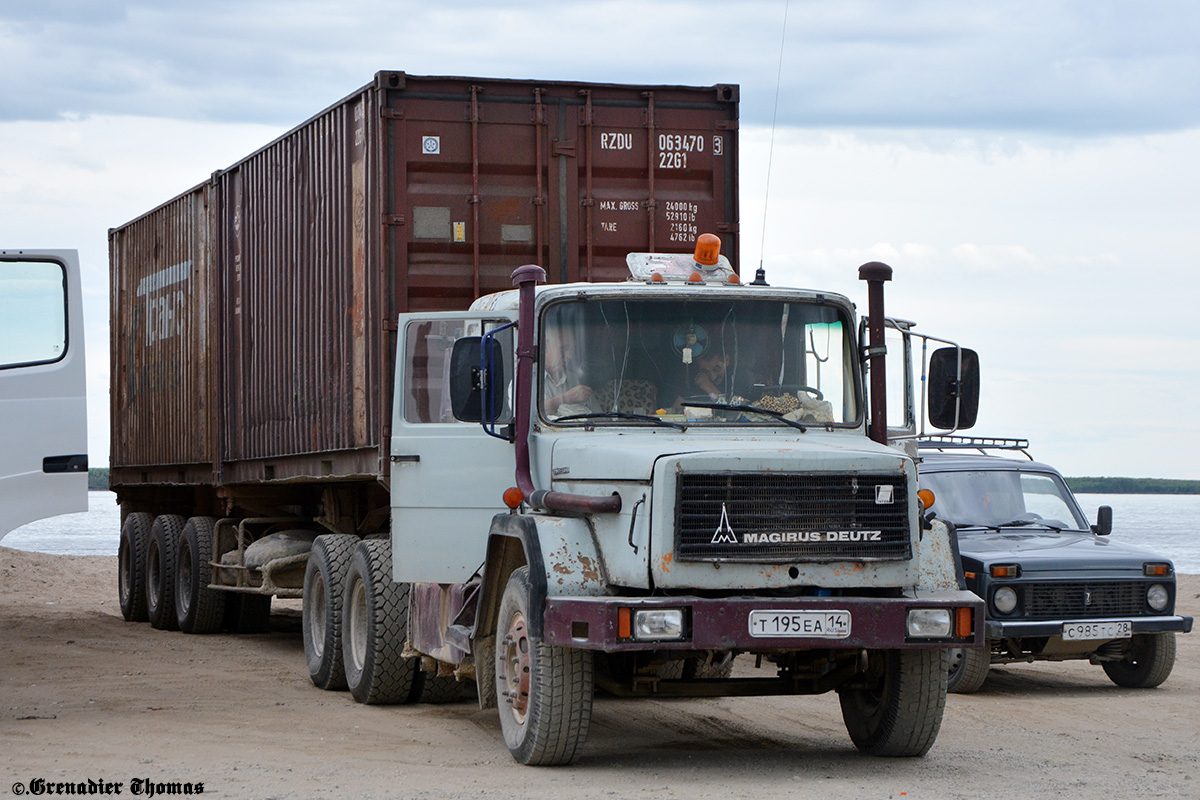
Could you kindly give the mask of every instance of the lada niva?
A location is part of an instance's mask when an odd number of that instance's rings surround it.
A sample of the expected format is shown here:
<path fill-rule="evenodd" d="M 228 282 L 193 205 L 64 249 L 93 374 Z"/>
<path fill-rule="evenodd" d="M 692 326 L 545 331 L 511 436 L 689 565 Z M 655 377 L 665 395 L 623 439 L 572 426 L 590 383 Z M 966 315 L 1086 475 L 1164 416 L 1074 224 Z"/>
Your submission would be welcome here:
<path fill-rule="evenodd" d="M 951 657 L 948 690 L 964 694 L 982 688 L 991 664 L 1086 659 L 1102 668 L 1115 685 L 1132 688 L 1160 686 L 1171 673 L 1176 654 L 1175 633 L 1191 631 L 1193 618 L 1175 614 L 1176 584 L 1173 562 L 1157 553 L 1112 539 L 1112 508 L 1100 506 L 1096 524 L 1090 524 L 1061 475 L 1053 468 L 1028 457 L 1025 440 L 982 440 L 963 437 L 935 437 L 920 443 L 920 486 L 934 495 L 927 513 L 955 526 L 967 586 L 986 602 L 985 647 L 956 649 Z M 1024 460 L 985 454 L 984 447 L 998 446 L 1027 453 Z"/>

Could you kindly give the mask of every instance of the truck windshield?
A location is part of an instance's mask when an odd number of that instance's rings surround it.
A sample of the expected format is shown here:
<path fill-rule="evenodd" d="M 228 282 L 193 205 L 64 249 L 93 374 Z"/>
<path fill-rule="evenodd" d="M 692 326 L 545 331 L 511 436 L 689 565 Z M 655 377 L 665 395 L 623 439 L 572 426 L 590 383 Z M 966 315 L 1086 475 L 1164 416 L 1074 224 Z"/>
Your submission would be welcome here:
<path fill-rule="evenodd" d="M 983 470 L 924 473 L 920 475 L 920 484 L 934 493 L 935 501 L 931 509 L 942 519 L 950 521 L 960 528 L 1013 528 L 1038 527 L 1062 530 L 1089 530 L 1088 525 L 1060 477 L 1046 473 L 1031 473 L 1012 470 Z"/>
<path fill-rule="evenodd" d="M 782 425 L 775 417 L 722 406 L 752 406 L 783 415 L 790 421 L 817 426 L 858 423 L 857 382 L 850 327 L 840 307 L 814 302 L 788 302 L 746 299 L 690 300 L 675 299 L 647 300 L 591 299 L 556 303 L 543 314 L 540 343 L 540 407 L 542 418 L 567 424 L 652 424 L 657 421 L 698 425 Z M 689 406 L 690 401 L 712 407 Z"/>

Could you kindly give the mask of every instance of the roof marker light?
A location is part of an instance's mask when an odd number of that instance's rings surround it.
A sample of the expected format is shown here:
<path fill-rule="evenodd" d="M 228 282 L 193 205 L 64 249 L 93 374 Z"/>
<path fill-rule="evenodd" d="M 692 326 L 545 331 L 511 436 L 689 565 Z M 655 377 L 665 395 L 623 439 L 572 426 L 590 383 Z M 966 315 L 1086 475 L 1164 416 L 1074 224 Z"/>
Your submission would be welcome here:
<path fill-rule="evenodd" d="M 717 265 L 719 261 L 721 243 L 719 237 L 711 233 L 703 233 L 697 238 L 694 253 L 694 260 L 699 265 L 711 268 Z"/>

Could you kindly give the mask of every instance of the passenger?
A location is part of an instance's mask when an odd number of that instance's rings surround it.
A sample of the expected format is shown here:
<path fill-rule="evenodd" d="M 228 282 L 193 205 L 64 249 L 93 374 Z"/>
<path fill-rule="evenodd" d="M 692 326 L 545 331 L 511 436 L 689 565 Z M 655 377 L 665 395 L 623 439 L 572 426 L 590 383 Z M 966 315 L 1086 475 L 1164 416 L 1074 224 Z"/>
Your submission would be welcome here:
<path fill-rule="evenodd" d="M 552 418 L 599 411 L 599 406 L 594 400 L 594 389 L 583 381 L 584 365 L 576 359 L 575 337 L 560 326 L 552 325 L 547 328 L 544 343 L 542 387 L 544 412 Z"/>

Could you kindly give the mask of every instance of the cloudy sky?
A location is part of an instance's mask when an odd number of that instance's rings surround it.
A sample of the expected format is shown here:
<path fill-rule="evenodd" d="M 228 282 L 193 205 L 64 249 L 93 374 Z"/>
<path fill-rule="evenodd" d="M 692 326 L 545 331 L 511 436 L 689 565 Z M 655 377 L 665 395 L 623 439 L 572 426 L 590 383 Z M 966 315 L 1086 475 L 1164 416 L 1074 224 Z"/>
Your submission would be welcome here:
<path fill-rule="evenodd" d="M 1200 328 L 1195 319 L 1200 289 L 1200 4 L 1187 0 L 1152 2 L 800 0 L 761 2 L 570 2 L 364 2 L 353 0 L 141 0 L 0 0 L 0 248 L 67 247 L 80 250 L 87 297 L 92 465 L 108 462 L 107 231 L 192 186 L 368 82 L 376 71 L 610 82 L 741 85 L 741 261 L 748 267 L 763 262 L 772 283 L 838 290 L 865 304 L 856 266 L 881 259 L 895 268 L 888 311 L 979 350 L 983 373 L 979 435 L 1029 437 L 1035 454 L 1069 474 L 1200 479 Z"/>

